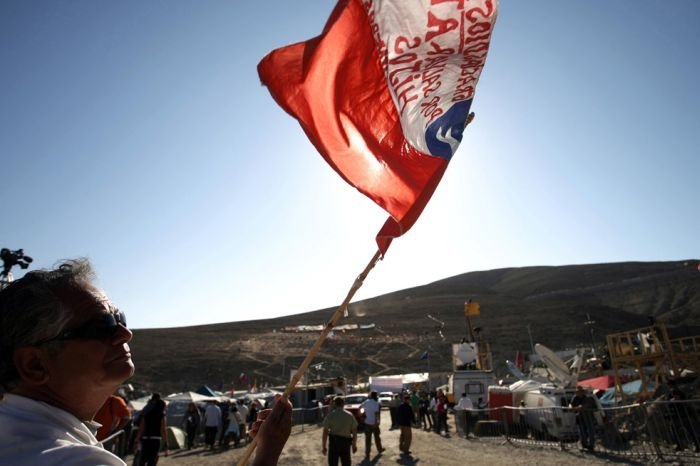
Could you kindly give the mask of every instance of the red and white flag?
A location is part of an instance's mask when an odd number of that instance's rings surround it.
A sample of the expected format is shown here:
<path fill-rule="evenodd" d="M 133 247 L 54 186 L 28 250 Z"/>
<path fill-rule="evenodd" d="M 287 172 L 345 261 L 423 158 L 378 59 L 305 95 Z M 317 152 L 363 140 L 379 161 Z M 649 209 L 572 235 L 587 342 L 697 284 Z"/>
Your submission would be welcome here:
<path fill-rule="evenodd" d="M 497 0 L 339 0 L 320 37 L 274 50 L 258 64 L 259 75 L 279 105 L 297 119 L 313 144 L 330 165 L 349 183 L 391 214 L 377 236 L 378 247 L 384 255 L 392 240 L 410 229 L 428 202 L 462 139 L 475 89 L 485 61 L 497 13 Z"/>

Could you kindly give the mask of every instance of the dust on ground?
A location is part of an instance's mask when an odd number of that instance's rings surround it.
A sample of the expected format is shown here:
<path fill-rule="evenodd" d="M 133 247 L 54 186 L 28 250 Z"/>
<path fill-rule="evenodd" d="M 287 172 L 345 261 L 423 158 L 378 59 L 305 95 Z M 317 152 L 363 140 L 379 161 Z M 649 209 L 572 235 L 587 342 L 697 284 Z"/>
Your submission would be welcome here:
<path fill-rule="evenodd" d="M 381 435 L 384 452 L 378 455 L 373 443 L 369 461 L 364 459 L 364 433 L 358 433 L 358 451 L 352 458 L 352 466 L 462 466 L 466 464 L 523 466 L 538 465 L 583 465 L 622 464 L 641 465 L 647 463 L 631 459 L 621 459 L 602 454 L 581 452 L 574 448 L 563 451 L 555 448 L 513 444 L 499 438 L 470 438 L 458 437 L 452 429 L 450 437 L 414 428 L 411 455 L 401 455 L 398 448 L 400 430 L 390 430 L 389 416 L 387 412 L 381 419 Z M 278 466 L 324 466 L 329 463 L 321 451 L 321 428 L 316 426 L 304 426 L 304 430 L 296 426 L 285 447 Z M 173 450 L 168 457 L 161 456 L 158 466 L 183 466 L 187 465 L 208 466 L 234 465 L 244 455 L 245 447 L 207 451 L 202 446 L 189 450 Z M 132 457 L 127 457 L 127 463 L 131 464 Z"/>

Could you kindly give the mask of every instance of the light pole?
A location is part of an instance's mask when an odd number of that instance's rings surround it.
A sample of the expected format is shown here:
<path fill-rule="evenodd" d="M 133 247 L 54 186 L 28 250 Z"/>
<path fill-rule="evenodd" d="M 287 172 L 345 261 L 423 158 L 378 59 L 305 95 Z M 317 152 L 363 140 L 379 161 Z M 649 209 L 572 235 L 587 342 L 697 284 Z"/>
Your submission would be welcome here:
<path fill-rule="evenodd" d="M 526 327 L 528 333 L 531 349 L 531 354 L 535 354 L 533 340 L 531 332 L 531 328 L 530 324 L 527 324 Z"/>
<path fill-rule="evenodd" d="M 595 356 L 595 352 L 594 331 L 594 327 L 595 321 L 591 319 L 590 314 L 591 313 L 587 313 L 587 319 L 584 323 L 585 326 L 588 327 L 591 340 L 591 345 L 593 356 L 594 358 Z"/>

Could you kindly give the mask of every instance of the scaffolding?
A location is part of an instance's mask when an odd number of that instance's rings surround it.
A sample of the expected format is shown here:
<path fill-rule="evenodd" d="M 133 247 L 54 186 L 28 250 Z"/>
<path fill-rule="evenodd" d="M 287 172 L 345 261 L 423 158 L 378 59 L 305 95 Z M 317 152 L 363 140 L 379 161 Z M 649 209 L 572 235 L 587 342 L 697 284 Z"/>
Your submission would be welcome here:
<path fill-rule="evenodd" d="M 633 372 L 639 376 L 641 383 L 640 394 L 649 394 L 650 386 L 657 387 L 671 379 L 678 377 L 686 370 L 697 371 L 700 367 L 700 336 L 670 339 L 665 324 L 657 323 L 651 326 L 635 329 L 607 336 L 608 349 L 615 380 L 616 393 L 625 401 L 625 394 L 622 389 L 622 374 Z"/>

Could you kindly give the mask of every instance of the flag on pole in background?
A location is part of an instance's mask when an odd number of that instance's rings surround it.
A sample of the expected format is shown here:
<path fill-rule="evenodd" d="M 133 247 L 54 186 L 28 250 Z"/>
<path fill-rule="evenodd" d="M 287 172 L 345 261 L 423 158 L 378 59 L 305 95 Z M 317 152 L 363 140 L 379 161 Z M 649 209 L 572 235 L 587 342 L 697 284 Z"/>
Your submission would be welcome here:
<path fill-rule="evenodd" d="M 480 307 L 479 303 L 473 302 L 470 299 L 469 301 L 465 303 L 465 314 L 467 317 L 474 316 L 479 316 L 480 314 Z"/>
<path fill-rule="evenodd" d="M 517 369 L 521 370 L 522 371 L 524 366 L 523 365 L 523 357 L 522 353 L 518 350 L 516 353 L 515 366 L 516 364 Z"/>
<path fill-rule="evenodd" d="M 376 237 L 379 248 L 384 255 L 392 240 L 410 229 L 429 200 L 462 139 L 476 85 L 484 65 L 497 12 L 497 0 L 339 0 L 320 37 L 274 50 L 258 64 L 259 75 L 279 105 L 297 119 L 313 144 L 330 165 L 349 183 L 386 210 L 390 216 Z"/>

